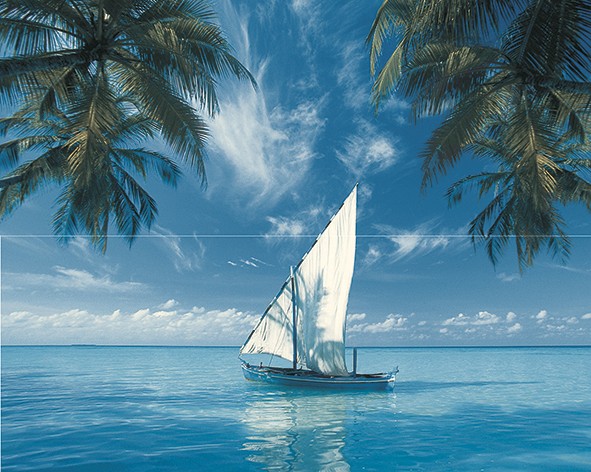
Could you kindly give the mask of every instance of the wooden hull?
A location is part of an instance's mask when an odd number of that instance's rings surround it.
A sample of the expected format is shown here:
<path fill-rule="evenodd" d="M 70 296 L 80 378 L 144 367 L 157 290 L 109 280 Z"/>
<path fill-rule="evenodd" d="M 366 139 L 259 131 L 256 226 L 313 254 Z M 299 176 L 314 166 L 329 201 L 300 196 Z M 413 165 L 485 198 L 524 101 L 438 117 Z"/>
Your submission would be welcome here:
<path fill-rule="evenodd" d="M 247 363 L 242 363 L 243 374 L 247 380 L 266 382 L 272 384 L 287 386 L 317 388 L 324 388 L 342 390 L 383 390 L 393 387 L 397 371 L 389 373 L 371 374 L 361 374 L 346 376 L 327 376 L 308 370 L 299 370 L 279 368 L 253 366 Z"/>

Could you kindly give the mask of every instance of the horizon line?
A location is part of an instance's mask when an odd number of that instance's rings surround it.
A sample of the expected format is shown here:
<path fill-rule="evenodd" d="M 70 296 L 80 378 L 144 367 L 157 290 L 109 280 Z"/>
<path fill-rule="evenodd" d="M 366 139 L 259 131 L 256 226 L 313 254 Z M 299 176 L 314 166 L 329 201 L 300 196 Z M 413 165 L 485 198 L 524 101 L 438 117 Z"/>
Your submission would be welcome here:
<path fill-rule="evenodd" d="M 346 346 L 347 349 L 423 349 L 472 348 L 571 348 L 591 348 L 591 344 L 519 344 L 515 345 L 424 345 L 402 346 Z M 232 349 L 239 349 L 241 345 L 176 345 L 154 344 L 107 344 L 85 343 L 70 343 L 66 344 L 0 344 L 0 348 L 7 347 L 123 347 L 142 348 L 146 347 L 157 348 L 209 348 Z"/>
<path fill-rule="evenodd" d="M 132 236 L 119 234 L 108 234 L 103 237 L 110 238 L 132 239 L 141 238 L 248 238 L 316 238 L 319 234 L 282 234 L 278 233 L 260 234 L 253 233 L 237 234 L 219 233 L 221 234 L 205 233 L 155 234 L 140 234 Z M 468 238 L 472 239 L 493 238 L 555 238 L 559 237 L 586 238 L 590 238 L 591 234 L 565 234 L 521 235 L 476 235 L 452 233 L 407 233 L 369 234 L 356 234 L 356 238 L 384 238 L 403 237 L 412 238 L 416 237 L 431 238 L 438 238 L 442 237 L 453 238 Z M 96 237 L 96 236 L 85 234 L 69 234 L 63 235 L 45 234 L 0 234 L 0 238 L 59 238 L 74 239 L 78 238 L 89 239 Z"/>

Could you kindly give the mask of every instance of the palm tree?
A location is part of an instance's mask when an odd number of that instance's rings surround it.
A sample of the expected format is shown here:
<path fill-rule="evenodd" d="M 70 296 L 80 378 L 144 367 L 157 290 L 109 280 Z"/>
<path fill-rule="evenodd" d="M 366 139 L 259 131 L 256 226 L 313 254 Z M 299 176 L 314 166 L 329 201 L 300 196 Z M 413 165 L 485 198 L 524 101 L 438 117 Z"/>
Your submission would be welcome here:
<path fill-rule="evenodd" d="M 447 0 L 436 2 L 425 0 L 384 0 L 369 33 L 371 73 L 375 74 L 380 53 L 389 37 L 396 33 L 395 49 L 375 78 L 372 99 L 377 109 L 383 99 L 397 90 L 411 99 L 414 120 L 425 116 L 445 114 L 443 122 L 432 134 L 421 156 L 423 160 L 423 188 L 434 183 L 438 175 L 443 174 L 478 143 L 485 141 L 502 142 L 505 147 L 501 169 L 510 168 L 531 195 L 520 200 L 520 206 L 556 224 L 531 225 L 518 219 L 527 216 L 528 211 L 518 212 L 517 207 L 507 206 L 515 223 L 497 227 L 504 238 L 514 231 L 520 265 L 531 265 L 536 249 L 523 243 L 522 237 L 544 237 L 549 229 L 560 225 L 560 217 L 551 201 L 564 193 L 558 187 L 557 173 L 560 166 L 561 142 L 584 144 L 589 141 L 591 100 L 589 45 L 591 41 L 591 6 L 586 0 Z M 503 246 L 489 241 L 491 261 Z M 535 206 L 540 202 L 547 202 L 546 206 Z M 588 152 L 578 159 L 588 159 Z M 579 166 L 569 172 L 580 172 Z"/>
<path fill-rule="evenodd" d="M 114 219 L 117 230 L 124 235 L 130 244 L 142 227 L 150 227 L 157 213 L 156 203 L 138 181 L 138 176 L 145 180 L 150 172 L 157 174 L 164 183 L 175 186 L 181 173 L 177 164 L 161 153 L 137 145 L 138 137 L 146 139 L 155 138 L 158 128 L 157 124 L 137 113 L 129 115 L 123 108 L 123 102 L 118 102 L 119 108 L 114 110 L 113 120 L 106 134 L 86 142 L 73 139 L 77 134 L 74 122 L 65 115 L 52 120 L 40 120 L 35 114 L 22 111 L 11 118 L 0 120 L 0 133 L 10 129 L 17 137 L 0 144 L 0 154 L 14 163 L 21 162 L 23 154 L 33 151 L 37 156 L 20 165 L 4 179 L 6 183 L 0 195 L 0 214 L 8 215 L 39 189 L 48 185 L 59 185 L 61 189 L 53 222 L 55 233 L 62 235 L 64 241 L 81 230 L 91 235 L 91 240 L 94 246 L 106 251 L 107 236 L 110 220 Z M 72 165 L 71 156 L 83 152 L 83 145 L 92 146 L 92 170 Z"/>
<path fill-rule="evenodd" d="M 123 161 L 129 161 L 141 174 L 151 167 L 165 165 L 167 175 L 178 175 L 178 168 L 161 155 L 144 150 L 122 146 L 122 141 L 160 136 L 178 160 L 195 169 L 205 185 L 204 157 L 208 131 L 201 113 L 212 115 L 218 111 L 216 87 L 220 78 L 231 77 L 249 80 L 255 86 L 254 78 L 234 56 L 207 3 L 200 0 L 0 0 L 0 35 L 6 57 L 0 60 L 0 96 L 8 106 L 23 108 L 12 118 L 4 122 L 5 129 L 17 133 L 16 141 L 4 145 L 0 154 L 1 164 L 9 169 L 20 163 L 24 150 L 30 147 L 41 152 L 38 158 L 19 167 L 0 183 L 2 187 L 0 216 L 6 215 L 43 182 L 66 183 L 66 189 L 59 198 L 54 230 L 63 234 L 80 230 L 89 232 L 97 244 L 104 249 L 110 214 L 115 214 L 118 229 L 133 238 L 143 224 L 148 225 L 155 213 L 154 202 L 123 173 Z M 125 213 L 124 195 L 131 193 L 140 207 L 139 213 Z M 117 182 L 125 191 L 118 195 Z M 150 154 L 156 163 L 148 164 Z"/>
<path fill-rule="evenodd" d="M 564 229 L 564 223 L 557 206 L 572 203 L 583 203 L 591 212 L 591 183 L 580 175 L 591 175 L 591 160 L 582 157 L 591 151 L 591 143 L 582 144 L 558 139 L 548 159 L 551 163 L 546 172 L 539 172 L 536 160 L 524 155 L 515 156 L 507 142 L 509 137 L 502 135 L 494 139 L 483 139 L 469 147 L 475 156 L 494 162 L 498 167 L 496 171 L 483 172 L 460 179 L 449 188 L 447 194 L 451 205 L 460 202 L 467 191 L 476 190 L 479 197 L 492 196 L 491 200 L 470 223 L 469 233 L 474 241 L 478 239 L 484 241 L 489 258 L 495 263 L 511 238 L 515 241 L 520 271 L 533 264 L 533 260 L 544 246 L 556 257 L 566 259 L 570 252 L 571 242 Z M 546 177 L 552 177 L 552 186 L 545 181 Z"/>

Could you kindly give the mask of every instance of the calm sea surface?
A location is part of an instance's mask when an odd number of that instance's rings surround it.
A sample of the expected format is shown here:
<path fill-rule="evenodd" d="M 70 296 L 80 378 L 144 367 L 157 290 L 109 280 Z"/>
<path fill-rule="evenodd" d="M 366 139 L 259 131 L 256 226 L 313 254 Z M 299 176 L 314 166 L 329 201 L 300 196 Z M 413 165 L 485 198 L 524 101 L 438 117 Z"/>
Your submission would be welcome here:
<path fill-rule="evenodd" d="M 504 470 L 591 471 L 591 348 L 540 348 L 360 349 L 359 371 L 387 370 L 398 364 L 400 371 L 394 391 L 370 393 L 341 393 L 292 389 L 244 381 L 234 348 L 72 347 L 2 347 L 2 365 L 2 471 L 152 471 L 185 470 L 205 471 L 258 470 L 330 471 L 385 470 L 499 471 Z"/>

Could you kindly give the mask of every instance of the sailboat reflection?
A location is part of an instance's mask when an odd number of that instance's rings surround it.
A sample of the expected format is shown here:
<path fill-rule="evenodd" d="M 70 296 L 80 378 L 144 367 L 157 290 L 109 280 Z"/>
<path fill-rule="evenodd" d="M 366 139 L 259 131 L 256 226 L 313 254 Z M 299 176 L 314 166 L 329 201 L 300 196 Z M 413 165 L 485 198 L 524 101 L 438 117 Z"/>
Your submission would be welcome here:
<path fill-rule="evenodd" d="M 270 392 L 261 385 L 261 390 L 253 392 L 245 407 L 241 421 L 246 430 L 246 438 L 243 444 L 243 450 L 248 451 L 247 460 L 257 465 L 260 470 L 350 471 L 352 462 L 367 453 L 367 439 L 373 432 L 364 430 L 363 424 L 374 424 L 375 419 L 367 421 L 378 413 L 385 420 L 390 421 L 397 411 L 395 394 L 386 396 L 379 392 L 348 392 L 327 394 L 321 390 L 299 391 L 277 389 Z"/>
<path fill-rule="evenodd" d="M 349 471 L 350 467 L 342 452 L 346 444 L 347 430 L 346 426 L 347 412 L 350 406 L 338 396 L 317 394 L 301 395 L 292 395 L 287 392 L 275 392 L 275 395 L 266 394 L 254 399 L 248 403 L 242 420 L 247 429 L 247 439 L 242 448 L 250 453 L 247 460 L 259 464 L 263 470 L 314 470 Z"/>

